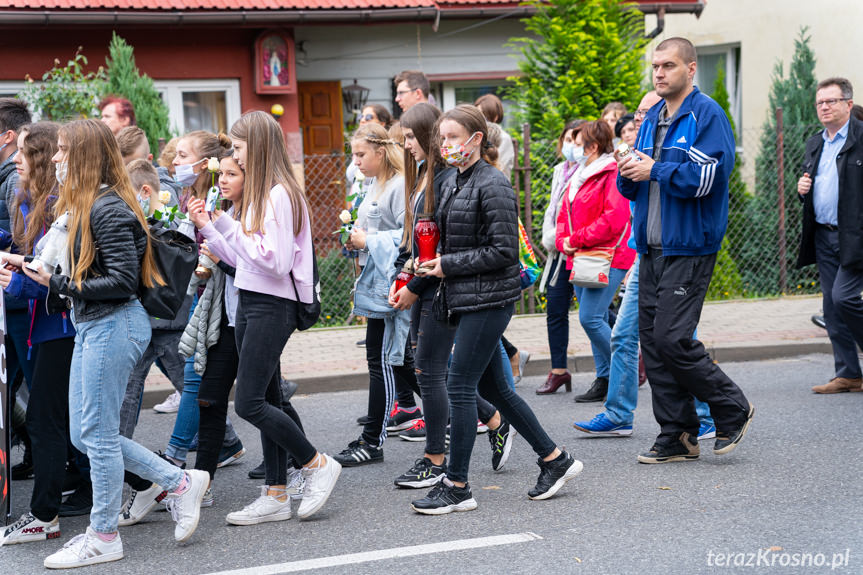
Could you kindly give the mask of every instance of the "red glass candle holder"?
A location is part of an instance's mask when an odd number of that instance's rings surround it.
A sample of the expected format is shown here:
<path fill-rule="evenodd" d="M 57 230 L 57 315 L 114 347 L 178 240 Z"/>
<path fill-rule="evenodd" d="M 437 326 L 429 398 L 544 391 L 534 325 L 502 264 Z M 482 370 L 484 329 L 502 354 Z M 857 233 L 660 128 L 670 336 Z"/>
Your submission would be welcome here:
<path fill-rule="evenodd" d="M 419 252 L 417 259 L 419 264 L 432 260 L 436 257 L 438 245 L 440 238 L 440 231 L 434 219 L 430 217 L 421 217 L 416 224 L 415 229 L 414 238 Z"/>

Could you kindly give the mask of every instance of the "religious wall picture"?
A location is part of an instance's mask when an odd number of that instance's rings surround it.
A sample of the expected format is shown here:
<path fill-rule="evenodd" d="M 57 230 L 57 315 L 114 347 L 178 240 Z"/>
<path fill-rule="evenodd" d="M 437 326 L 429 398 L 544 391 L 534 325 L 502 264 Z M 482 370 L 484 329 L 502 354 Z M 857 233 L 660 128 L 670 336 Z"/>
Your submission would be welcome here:
<path fill-rule="evenodd" d="M 296 92 L 296 86 L 293 37 L 286 31 L 266 31 L 257 38 L 255 46 L 255 60 L 256 93 L 261 94 L 283 94 Z"/>

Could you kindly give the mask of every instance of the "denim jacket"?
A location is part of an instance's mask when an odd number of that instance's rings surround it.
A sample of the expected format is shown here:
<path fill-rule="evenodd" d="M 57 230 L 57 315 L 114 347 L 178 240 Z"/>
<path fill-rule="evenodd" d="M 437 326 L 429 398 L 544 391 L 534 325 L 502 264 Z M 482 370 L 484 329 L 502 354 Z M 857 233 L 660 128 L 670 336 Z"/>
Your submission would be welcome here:
<path fill-rule="evenodd" d="M 410 310 L 396 310 L 388 304 L 389 288 L 395 278 L 395 270 L 394 263 L 399 253 L 399 248 L 402 232 L 400 228 L 368 235 L 366 241 L 369 257 L 356 283 L 354 293 L 354 311 L 356 315 L 372 318 L 384 319 L 385 325 L 383 346 L 385 362 L 390 365 L 398 366 L 404 364 L 404 351 L 409 331 L 410 321 Z"/>

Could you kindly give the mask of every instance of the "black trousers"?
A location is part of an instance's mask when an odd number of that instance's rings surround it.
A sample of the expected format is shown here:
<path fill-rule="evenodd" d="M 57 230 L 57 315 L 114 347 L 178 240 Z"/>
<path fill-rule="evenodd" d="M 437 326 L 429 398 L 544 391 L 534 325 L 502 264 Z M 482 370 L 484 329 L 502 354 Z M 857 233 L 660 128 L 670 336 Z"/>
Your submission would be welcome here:
<path fill-rule="evenodd" d="M 816 259 L 823 297 L 823 311 L 827 330 L 833 350 L 836 377 L 853 379 L 861 378 L 861 369 L 856 346 L 863 348 L 863 299 L 860 294 L 863 289 L 863 270 L 850 270 L 840 266 L 838 230 L 831 230 L 822 226 L 817 226 L 815 236 Z"/>
<path fill-rule="evenodd" d="M 238 415 L 251 423 L 260 430 L 263 447 L 266 485 L 285 485 L 289 455 L 303 466 L 312 461 L 318 452 L 306 437 L 298 416 L 292 407 L 287 414 L 282 403 L 279 368 L 280 356 L 285 345 L 297 326 L 297 301 L 240 289 L 235 332 L 239 359 L 235 400 L 235 408 Z"/>
<path fill-rule="evenodd" d="M 385 363 L 383 355 L 383 345 L 385 325 L 385 319 L 369 318 L 367 322 L 366 343 L 367 361 L 370 379 L 369 384 L 368 415 L 371 421 L 365 425 L 362 434 L 364 440 L 372 446 L 381 446 L 387 437 L 385 421 L 394 403 L 398 386 L 409 389 L 419 392 L 419 388 L 414 367 L 413 350 L 410 344 L 410 337 L 406 342 L 403 366 L 393 366 Z"/>
<path fill-rule="evenodd" d="M 74 338 L 65 338 L 41 343 L 36 356 L 26 418 L 26 426 L 31 439 L 34 470 L 34 484 L 30 504 L 33 515 L 42 521 L 51 521 L 56 517 L 61 503 L 68 443 L 68 405 L 70 366 L 74 347 Z"/>
<path fill-rule="evenodd" d="M 740 427 L 748 415 L 749 403 L 742 391 L 711 359 L 701 342 L 692 337 L 698 323 L 715 264 L 716 254 L 701 256 L 663 256 L 661 251 L 651 248 L 641 261 L 639 281 L 639 329 L 642 353 L 651 388 L 654 415 L 662 430 L 656 443 L 666 444 L 677 440 L 682 431 L 697 436 L 700 425 L 692 396 L 708 404 L 718 432 L 730 432 Z"/>

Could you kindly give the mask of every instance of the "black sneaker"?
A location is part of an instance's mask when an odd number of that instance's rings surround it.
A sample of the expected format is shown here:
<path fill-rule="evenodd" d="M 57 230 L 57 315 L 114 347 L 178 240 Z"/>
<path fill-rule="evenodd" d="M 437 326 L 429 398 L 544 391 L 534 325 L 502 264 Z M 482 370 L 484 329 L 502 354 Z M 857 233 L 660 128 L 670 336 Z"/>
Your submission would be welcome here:
<path fill-rule="evenodd" d="M 716 435 L 716 439 L 713 452 L 718 455 L 727 454 L 734 450 L 743 438 L 748 430 L 756 409 L 750 404 L 749 412 L 745 420 L 741 426 L 731 432 L 726 432 L 717 430 Z"/>
<path fill-rule="evenodd" d="M 477 503 L 472 496 L 469 484 L 464 487 L 457 487 L 445 477 L 423 498 L 412 502 L 411 506 L 413 510 L 421 514 L 434 515 L 447 514 L 456 511 L 469 511 L 477 508 Z"/>
<path fill-rule="evenodd" d="M 492 454 L 492 467 L 494 471 L 500 471 L 504 466 L 508 460 L 513 442 L 517 432 L 509 423 L 502 418 L 500 426 L 495 430 L 490 430 L 488 437 L 491 446 Z"/>
<path fill-rule="evenodd" d="M 290 405 L 290 400 L 298 389 L 298 385 L 296 382 L 287 380 L 281 377 L 280 381 L 280 385 L 282 396 L 282 405 L 283 409 L 288 405 Z"/>
<path fill-rule="evenodd" d="M 19 463 L 13 466 L 12 466 L 10 474 L 11 479 L 16 481 L 21 480 L 28 480 L 34 478 L 34 472 L 32 456 L 30 449 L 26 449 L 24 453 L 23 460 Z"/>
<path fill-rule="evenodd" d="M 409 428 L 413 425 L 415 420 L 423 417 L 423 413 L 419 407 L 414 407 L 411 411 L 400 408 L 395 409 L 393 415 L 392 413 L 387 422 L 386 430 L 390 432 L 401 431 Z"/>
<path fill-rule="evenodd" d="M 416 460 L 414 466 L 393 481 L 396 486 L 408 488 L 423 488 L 432 487 L 442 480 L 445 475 L 447 470 L 446 461 L 440 466 L 433 464 L 428 458 L 424 457 Z"/>
<path fill-rule="evenodd" d="M 58 514 L 61 517 L 71 517 L 85 515 L 90 513 L 92 506 L 92 487 L 91 482 L 87 481 L 81 484 L 61 505 Z"/>
<path fill-rule="evenodd" d="M 590 388 L 586 393 L 576 396 L 575 395 L 574 401 L 578 403 L 603 402 L 606 398 L 608 389 L 608 379 L 606 378 L 597 377 L 593 382 Z"/>
<path fill-rule="evenodd" d="M 64 496 L 71 495 L 80 485 L 89 480 L 74 470 L 67 467 L 62 488 L 62 495 Z"/>
<path fill-rule="evenodd" d="M 685 432 L 682 432 L 678 441 L 668 444 L 662 444 L 658 443 L 654 444 L 651 450 L 638 456 L 639 463 L 653 464 L 680 461 L 687 461 L 699 459 L 700 451 L 699 446 L 696 438 Z"/>
<path fill-rule="evenodd" d="M 426 426 L 423 418 L 415 420 L 414 425 L 400 433 L 399 437 L 407 441 L 418 442 L 426 440 Z"/>
<path fill-rule="evenodd" d="M 538 462 L 540 473 L 536 485 L 528 493 L 529 498 L 533 500 L 542 500 L 550 498 L 560 490 L 566 482 L 578 475 L 584 469 L 581 461 L 575 459 L 564 450 L 556 459 L 546 462 L 539 458 Z"/>
<path fill-rule="evenodd" d="M 368 416 L 369 415 L 365 415 L 360 417 L 356 420 L 358 425 L 363 426 L 364 426 L 372 422 L 372 417 Z"/>
<path fill-rule="evenodd" d="M 350 443 L 346 449 L 331 457 L 344 467 L 350 467 L 379 462 L 383 462 L 384 456 L 382 448 L 371 446 L 362 437 Z"/>
<path fill-rule="evenodd" d="M 265 463 L 263 460 L 258 466 L 252 469 L 248 473 L 248 477 L 251 479 L 264 479 L 266 474 L 265 469 Z"/>

